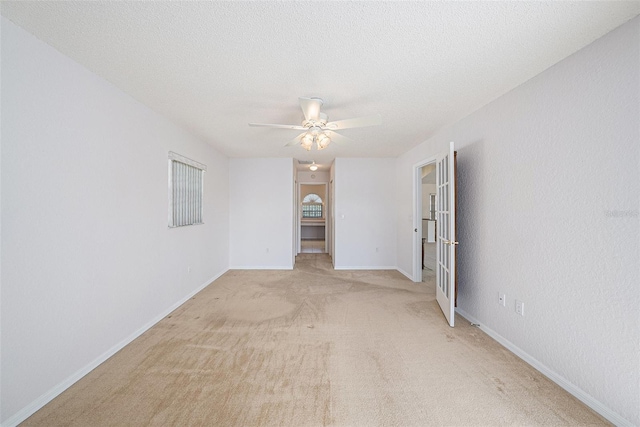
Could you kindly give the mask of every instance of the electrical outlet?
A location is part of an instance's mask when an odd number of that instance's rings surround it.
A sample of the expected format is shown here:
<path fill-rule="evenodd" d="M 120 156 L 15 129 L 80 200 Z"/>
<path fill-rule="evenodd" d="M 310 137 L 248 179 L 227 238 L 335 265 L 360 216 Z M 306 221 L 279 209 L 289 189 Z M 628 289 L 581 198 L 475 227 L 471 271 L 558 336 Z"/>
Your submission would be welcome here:
<path fill-rule="evenodd" d="M 522 301 L 516 300 L 516 313 L 522 316 L 524 316 L 524 304 Z"/>
<path fill-rule="evenodd" d="M 506 305 L 506 295 L 503 293 L 499 292 L 499 297 L 498 295 L 499 301 L 498 299 L 499 304 L 503 306 L 504 308 Z"/>
<path fill-rule="evenodd" d="M 190 273 L 191 272 L 191 268 L 192 267 L 188 266 L 187 271 L 187 273 Z"/>

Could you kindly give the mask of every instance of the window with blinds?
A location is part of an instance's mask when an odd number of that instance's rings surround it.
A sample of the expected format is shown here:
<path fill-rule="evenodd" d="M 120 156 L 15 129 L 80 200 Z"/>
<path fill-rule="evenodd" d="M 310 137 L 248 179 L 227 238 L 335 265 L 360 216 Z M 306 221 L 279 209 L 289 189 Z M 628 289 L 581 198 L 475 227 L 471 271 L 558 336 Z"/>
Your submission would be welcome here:
<path fill-rule="evenodd" d="M 204 174 L 207 166 L 172 152 L 169 153 L 169 227 L 178 227 L 203 223 L 203 188 Z"/>

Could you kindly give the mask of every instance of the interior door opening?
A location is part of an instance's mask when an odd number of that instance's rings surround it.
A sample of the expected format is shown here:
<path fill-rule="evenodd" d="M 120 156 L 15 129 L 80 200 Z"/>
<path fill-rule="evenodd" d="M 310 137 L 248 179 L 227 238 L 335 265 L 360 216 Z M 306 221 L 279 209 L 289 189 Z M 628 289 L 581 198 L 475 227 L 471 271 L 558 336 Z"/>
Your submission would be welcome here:
<path fill-rule="evenodd" d="M 328 201 L 327 186 L 325 183 L 321 184 L 310 184 L 300 183 L 299 192 L 298 216 L 300 223 L 299 253 L 327 253 L 327 241 Z"/>
<path fill-rule="evenodd" d="M 457 284 L 456 277 L 456 239 L 455 224 L 456 220 L 455 179 L 455 156 L 454 145 L 452 141 L 448 151 L 414 165 L 414 247 L 413 278 L 414 282 L 427 282 L 427 286 L 434 286 L 437 301 L 449 325 L 454 327 Z M 430 173 L 434 173 L 435 182 L 429 177 Z M 430 268 L 435 266 L 435 275 Z M 435 260 L 432 256 L 435 251 Z"/>
<path fill-rule="evenodd" d="M 421 250 L 421 258 L 420 262 L 422 270 L 421 281 L 428 283 L 435 282 L 436 268 L 437 264 L 436 255 L 436 232 L 437 228 L 436 209 L 436 163 L 432 162 L 420 168 L 421 183 L 420 184 L 420 212 L 419 231 Z"/>

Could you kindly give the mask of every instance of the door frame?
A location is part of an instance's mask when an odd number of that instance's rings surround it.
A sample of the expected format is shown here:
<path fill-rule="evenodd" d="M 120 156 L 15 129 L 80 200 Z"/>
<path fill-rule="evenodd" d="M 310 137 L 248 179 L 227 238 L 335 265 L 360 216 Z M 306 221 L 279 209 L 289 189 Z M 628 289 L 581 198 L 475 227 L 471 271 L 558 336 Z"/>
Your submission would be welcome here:
<path fill-rule="evenodd" d="M 422 281 L 422 247 L 421 249 L 422 241 L 422 182 L 421 169 L 429 164 L 436 164 L 437 156 L 431 156 L 420 161 L 414 164 L 413 169 L 413 226 L 414 230 L 413 235 L 413 281 L 417 283 Z"/>
<path fill-rule="evenodd" d="M 323 197 L 325 221 L 325 235 L 324 240 L 325 242 L 324 253 L 328 253 L 327 241 L 328 241 L 327 237 L 328 227 L 327 228 L 329 206 L 330 204 L 328 197 L 329 182 L 319 182 L 315 181 L 309 182 L 306 181 L 297 183 L 297 193 L 296 214 L 297 233 L 296 254 L 301 254 L 301 248 L 302 232 L 301 234 L 302 206 L 301 187 L 305 185 L 324 186 L 324 193 Z"/>

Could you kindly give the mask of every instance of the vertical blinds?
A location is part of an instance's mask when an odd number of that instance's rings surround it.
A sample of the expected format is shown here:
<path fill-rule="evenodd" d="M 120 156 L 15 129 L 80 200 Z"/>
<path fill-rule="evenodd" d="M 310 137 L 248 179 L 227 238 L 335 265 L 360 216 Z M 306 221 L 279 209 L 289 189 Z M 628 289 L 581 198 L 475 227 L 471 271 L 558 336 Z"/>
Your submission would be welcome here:
<path fill-rule="evenodd" d="M 186 158 L 175 153 L 169 153 L 169 226 L 176 227 L 199 224 L 203 224 L 203 179 L 206 166 Z"/>

